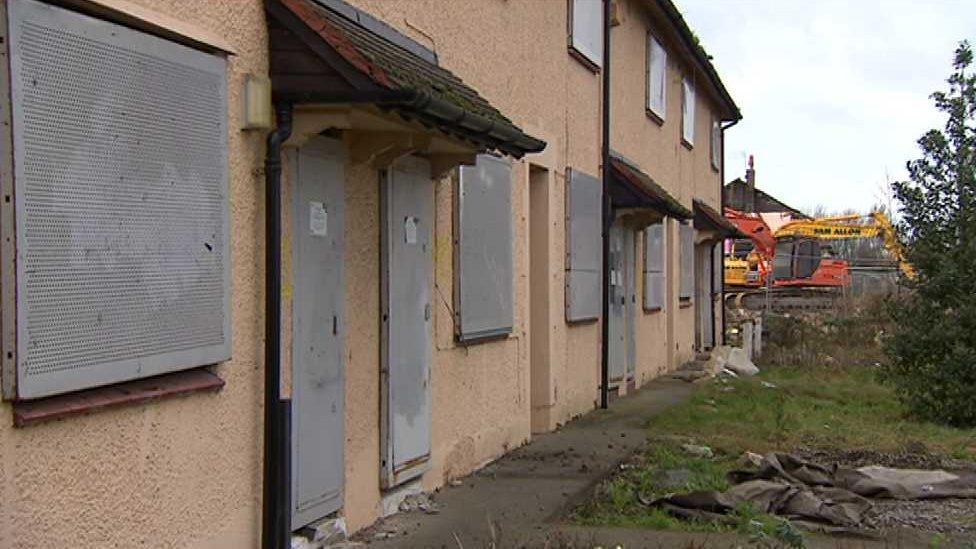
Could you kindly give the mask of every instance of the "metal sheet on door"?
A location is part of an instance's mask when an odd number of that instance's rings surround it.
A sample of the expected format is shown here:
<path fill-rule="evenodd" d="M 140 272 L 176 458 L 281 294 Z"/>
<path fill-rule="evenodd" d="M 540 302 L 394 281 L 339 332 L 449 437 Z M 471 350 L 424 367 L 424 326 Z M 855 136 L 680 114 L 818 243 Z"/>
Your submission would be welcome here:
<path fill-rule="evenodd" d="M 430 386 L 430 367 L 432 359 L 432 320 L 431 295 L 433 284 L 433 185 L 428 161 L 415 157 L 399 159 L 386 173 L 382 191 L 383 234 L 382 241 L 383 291 L 383 352 L 384 376 L 382 452 L 384 487 L 394 486 L 419 475 L 427 468 L 430 451 L 431 399 Z"/>
<path fill-rule="evenodd" d="M 634 282 L 633 231 L 619 224 L 611 226 L 610 237 L 610 283 L 609 287 L 610 297 L 609 333 L 610 341 L 610 378 L 612 382 L 618 382 L 633 374 L 634 344 L 633 330 L 634 316 Z"/>
<path fill-rule="evenodd" d="M 343 487 L 344 396 L 343 329 L 343 215 L 344 161 L 340 142 L 318 137 L 297 151 L 293 165 L 296 183 L 292 190 L 292 228 L 294 278 L 292 362 L 292 442 L 292 527 L 297 528 L 332 513 L 342 505 Z"/>
<path fill-rule="evenodd" d="M 696 278 L 697 286 L 696 306 L 698 310 L 698 323 L 701 339 L 700 343 L 702 348 L 710 348 L 714 346 L 714 310 L 711 296 L 713 255 L 711 246 L 703 244 L 696 247 L 696 252 L 699 256 L 696 261 L 696 266 L 699 271 Z"/>
<path fill-rule="evenodd" d="M 635 231 L 625 227 L 623 236 L 624 254 L 623 252 L 624 264 L 625 314 L 626 323 L 625 327 L 626 349 L 626 378 L 632 381 L 635 377 L 636 353 L 636 282 Z"/>

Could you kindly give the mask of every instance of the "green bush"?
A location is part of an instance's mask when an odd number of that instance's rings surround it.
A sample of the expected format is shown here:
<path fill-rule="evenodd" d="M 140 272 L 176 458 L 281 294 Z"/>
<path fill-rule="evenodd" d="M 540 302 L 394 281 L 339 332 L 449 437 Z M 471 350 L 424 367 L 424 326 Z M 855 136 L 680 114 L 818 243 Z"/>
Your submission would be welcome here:
<path fill-rule="evenodd" d="M 935 105 L 949 117 L 944 130 L 930 130 L 918 141 L 923 157 L 908 163 L 909 181 L 894 183 L 893 192 L 903 207 L 899 230 L 906 244 L 907 256 L 917 272 L 916 279 L 906 281 L 910 290 L 891 303 L 892 329 L 884 343 L 890 359 L 884 369 L 884 375 L 910 410 L 922 418 L 958 426 L 976 426 L 976 263 L 976 78 L 971 73 L 973 54 L 968 43 L 962 42 L 956 51 L 953 74 L 948 78 L 949 90 L 933 94 Z"/>

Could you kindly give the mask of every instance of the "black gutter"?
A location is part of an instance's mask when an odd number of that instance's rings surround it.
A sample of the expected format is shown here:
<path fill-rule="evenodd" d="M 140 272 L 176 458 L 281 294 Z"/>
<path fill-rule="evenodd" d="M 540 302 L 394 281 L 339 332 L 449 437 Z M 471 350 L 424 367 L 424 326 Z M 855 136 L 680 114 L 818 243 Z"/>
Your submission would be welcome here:
<path fill-rule="evenodd" d="M 406 109 L 424 118 L 429 118 L 457 129 L 463 134 L 479 137 L 491 146 L 520 159 L 524 154 L 540 152 L 546 147 L 546 142 L 527 135 L 508 121 L 491 119 L 464 109 L 452 103 L 440 99 L 425 91 L 412 89 L 406 90 L 409 98 L 391 103 L 394 107 Z"/>
<path fill-rule="evenodd" d="M 720 125 L 721 133 L 721 145 L 722 149 L 720 171 L 720 202 L 722 215 L 724 215 L 724 209 L 726 206 L 725 195 L 724 191 L 725 187 L 724 179 L 725 175 L 725 131 L 738 124 L 741 118 L 734 120 L 727 124 Z M 721 267 L 722 271 L 721 286 L 721 298 L 722 307 L 721 330 L 721 341 L 722 345 L 727 345 L 726 332 L 727 328 L 725 304 L 725 291 L 724 268 L 725 264 L 724 247 L 723 242 L 723 252 L 721 255 Z"/>
<path fill-rule="evenodd" d="M 290 400 L 282 398 L 281 391 L 281 239 L 281 197 L 282 145 L 292 133 L 292 105 L 288 103 L 275 103 L 277 126 L 268 136 L 265 164 L 265 232 L 265 281 L 265 383 L 264 406 L 264 456 L 262 522 L 262 548 L 267 549 L 285 549 L 290 547 L 290 500 L 291 496 L 290 469 Z"/>
<path fill-rule="evenodd" d="M 610 229 L 612 222 L 610 187 L 611 183 L 610 124 L 610 92 L 611 88 L 610 71 L 610 60 L 611 0 L 603 0 L 603 38 L 602 97 L 602 187 L 602 276 L 601 369 L 600 397 L 601 409 L 609 408 L 609 312 L 610 268 L 609 264 L 610 246 Z"/>

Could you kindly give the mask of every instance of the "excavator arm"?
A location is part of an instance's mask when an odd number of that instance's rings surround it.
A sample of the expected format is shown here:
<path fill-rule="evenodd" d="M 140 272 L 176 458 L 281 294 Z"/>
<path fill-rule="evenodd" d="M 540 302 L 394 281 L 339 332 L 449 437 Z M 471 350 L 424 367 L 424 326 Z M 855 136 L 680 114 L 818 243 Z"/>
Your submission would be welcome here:
<path fill-rule="evenodd" d="M 915 278 L 915 272 L 911 265 L 907 262 L 903 245 L 898 239 L 893 225 L 887 215 L 883 212 L 878 211 L 864 216 L 857 214 L 824 218 L 793 221 L 782 226 L 773 234 L 776 238 L 793 237 L 813 237 L 823 240 L 828 240 L 862 238 L 882 238 L 885 247 L 897 261 L 902 272 L 909 278 Z M 865 218 L 871 219 L 871 223 L 851 223 Z"/>

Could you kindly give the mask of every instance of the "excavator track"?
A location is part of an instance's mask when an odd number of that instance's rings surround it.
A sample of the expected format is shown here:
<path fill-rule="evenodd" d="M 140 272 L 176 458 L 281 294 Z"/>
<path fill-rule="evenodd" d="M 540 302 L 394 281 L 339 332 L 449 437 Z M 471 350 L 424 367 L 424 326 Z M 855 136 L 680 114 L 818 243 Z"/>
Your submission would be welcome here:
<path fill-rule="evenodd" d="M 758 311 L 768 308 L 772 311 L 779 312 L 821 310 L 829 310 L 834 308 L 837 300 L 843 296 L 843 289 L 838 287 L 775 287 L 771 289 L 762 288 L 756 289 L 728 289 L 725 294 L 725 302 L 727 307 L 731 308 Z"/>

